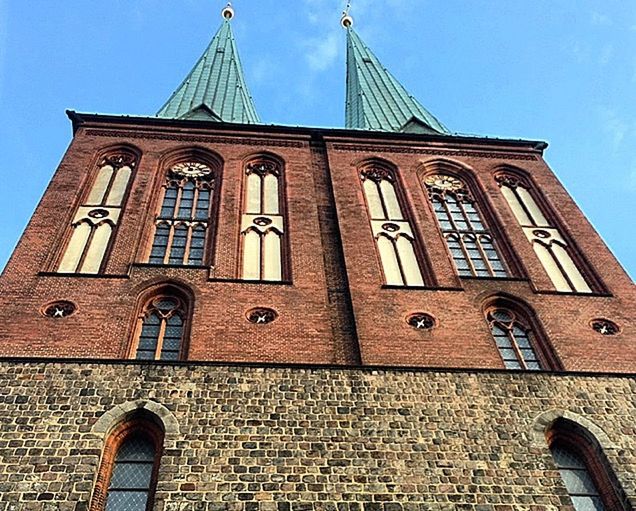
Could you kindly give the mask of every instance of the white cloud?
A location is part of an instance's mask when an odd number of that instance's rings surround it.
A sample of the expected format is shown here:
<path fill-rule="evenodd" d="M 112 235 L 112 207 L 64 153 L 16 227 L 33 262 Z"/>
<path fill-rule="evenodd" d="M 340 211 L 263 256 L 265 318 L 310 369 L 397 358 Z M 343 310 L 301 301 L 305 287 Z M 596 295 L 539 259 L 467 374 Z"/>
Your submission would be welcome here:
<path fill-rule="evenodd" d="M 343 45 L 342 38 L 336 33 L 332 32 L 323 38 L 317 38 L 305 41 L 305 45 L 308 51 L 306 55 L 306 59 L 309 66 L 312 71 L 322 72 L 331 67 L 335 62 Z"/>
<path fill-rule="evenodd" d="M 612 26 L 612 19 L 608 15 L 594 11 L 590 15 L 590 19 L 592 24 L 596 26 Z"/>
<path fill-rule="evenodd" d="M 611 44 L 607 44 L 603 46 L 599 59 L 599 63 L 604 66 L 608 64 L 611 60 L 614 54 L 614 46 Z"/>
<path fill-rule="evenodd" d="M 620 117 L 614 109 L 610 108 L 601 108 L 602 127 L 606 134 L 609 135 L 613 149 L 616 150 L 620 147 L 627 136 L 634 133 L 634 126 L 624 119 Z"/>
<path fill-rule="evenodd" d="M 631 172 L 629 174 L 627 181 L 627 188 L 631 191 L 636 192 L 636 162 L 634 162 Z"/>

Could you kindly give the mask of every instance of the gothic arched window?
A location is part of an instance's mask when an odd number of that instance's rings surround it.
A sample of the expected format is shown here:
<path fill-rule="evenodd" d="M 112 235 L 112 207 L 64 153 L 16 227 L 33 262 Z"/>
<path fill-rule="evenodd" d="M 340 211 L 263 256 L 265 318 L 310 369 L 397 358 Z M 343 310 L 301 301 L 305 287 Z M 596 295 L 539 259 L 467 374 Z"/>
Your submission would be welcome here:
<path fill-rule="evenodd" d="M 101 159 L 94 180 L 87 196 L 77 210 L 72 222 L 72 232 L 64 253 L 60 261 L 57 271 L 63 273 L 80 273 L 95 274 L 101 272 L 104 265 L 105 257 L 120 219 L 123 204 L 138 157 L 126 148 L 109 153 Z"/>
<path fill-rule="evenodd" d="M 242 253 L 242 278 L 246 280 L 282 281 L 286 272 L 284 235 L 285 231 L 285 222 L 283 210 L 284 205 L 282 185 L 282 166 L 275 161 L 265 158 L 259 158 L 247 164 L 245 170 L 245 190 L 241 223 Z"/>
<path fill-rule="evenodd" d="M 146 511 L 152 510 L 163 441 L 163 433 L 153 422 L 143 419 L 131 419 L 116 428 L 107 440 L 90 511 Z"/>
<path fill-rule="evenodd" d="M 488 311 L 487 316 L 493 337 L 502 359 L 506 368 L 511 369 L 518 369 L 539 370 L 544 369 L 535 349 L 532 330 L 529 325 L 513 311 L 507 308 L 497 307 Z"/>
<path fill-rule="evenodd" d="M 586 430 L 574 422 L 561 418 L 556 421 L 547 435 L 548 442 L 553 459 L 575 510 L 580 511 L 626 511 L 631 509 L 605 455 L 597 440 Z"/>
<path fill-rule="evenodd" d="M 494 341 L 505 367 L 509 369 L 536 370 L 558 370 L 562 368 L 556 355 L 551 348 L 549 341 L 538 319 L 528 306 L 514 299 L 503 296 L 497 296 L 489 299 L 484 308 L 484 313 Z"/>
<path fill-rule="evenodd" d="M 204 264 L 209 234 L 213 228 L 213 204 L 216 174 L 211 167 L 203 163 L 192 161 L 174 164 L 167 173 L 160 209 L 155 221 L 155 234 L 149 258 L 150 264 L 169 265 L 190 265 L 199 266 Z"/>
<path fill-rule="evenodd" d="M 507 277 L 508 273 L 497 248 L 495 239 L 482 218 L 475 200 L 466 185 L 459 179 L 453 176 L 444 174 L 433 174 L 424 178 L 424 183 L 436 217 L 460 277 Z"/>
<path fill-rule="evenodd" d="M 401 286 L 423 286 L 424 282 L 418 261 L 415 237 L 409 220 L 398 196 L 397 184 L 395 176 L 391 170 L 380 164 L 371 164 L 366 166 L 361 170 L 360 174 L 373 234 L 381 263 L 386 284 Z"/>
<path fill-rule="evenodd" d="M 571 248 L 562 234 L 548 219 L 533 196 L 534 190 L 526 181 L 511 173 L 501 172 L 496 175 L 496 179 L 506 200 L 552 282 L 557 291 L 588 293 L 593 292 L 573 259 Z"/>
<path fill-rule="evenodd" d="M 171 293 L 155 294 L 141 310 L 136 331 L 133 357 L 142 360 L 179 360 L 185 358 L 185 340 L 189 317 L 187 303 L 183 298 Z"/>

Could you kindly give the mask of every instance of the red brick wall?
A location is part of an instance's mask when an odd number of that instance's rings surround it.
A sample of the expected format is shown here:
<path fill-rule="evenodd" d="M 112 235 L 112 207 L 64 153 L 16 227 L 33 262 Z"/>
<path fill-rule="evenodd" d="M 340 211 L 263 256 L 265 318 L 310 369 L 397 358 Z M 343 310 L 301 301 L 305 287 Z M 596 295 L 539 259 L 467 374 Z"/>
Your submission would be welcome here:
<path fill-rule="evenodd" d="M 373 364 L 456 367 L 502 367 L 481 310 L 484 300 L 493 293 L 506 293 L 526 302 L 536 313 L 560 361 L 567 370 L 633 371 L 636 366 L 635 287 L 537 152 L 529 145 L 453 140 L 445 144 L 418 136 L 377 141 L 347 132 L 268 129 L 232 132 L 225 128 L 175 126 L 117 125 L 94 119 L 79 129 L 0 280 L 0 355 L 9 356 L 125 358 L 128 354 L 138 295 L 150 285 L 169 280 L 192 288 L 195 298 L 188 359 L 201 360 L 340 364 Z M 210 270 L 133 266 L 146 261 L 156 198 L 163 179 L 161 160 L 173 150 L 196 147 L 215 152 L 224 160 L 214 265 Z M 484 193 L 519 268 L 519 278 L 507 280 L 458 279 L 417 175 L 423 164 L 443 157 L 464 166 Z M 142 153 L 104 275 L 88 277 L 54 275 L 53 271 L 81 193 L 93 178 L 96 154 L 110 145 L 131 143 Z M 239 222 L 241 211 L 242 170 L 246 157 L 262 151 L 272 152 L 285 162 L 286 188 L 292 283 L 275 284 L 246 283 L 237 280 Z M 381 157 L 397 165 L 411 207 L 414 228 L 418 229 L 438 284 L 434 289 L 384 289 L 357 171 L 357 163 L 368 157 Z M 609 292 L 592 296 L 554 294 L 549 280 L 493 179 L 493 172 L 505 163 L 528 171 L 554 209 L 559 204 L 558 217 Z M 78 306 L 77 313 L 65 319 L 45 318 L 40 309 L 53 300 L 70 300 Z M 431 313 L 439 322 L 433 331 L 417 331 L 406 324 L 405 317 L 416 310 Z M 245 318 L 246 311 L 259 305 L 276 309 L 279 319 L 267 325 L 251 325 Z M 589 320 L 599 317 L 611 319 L 623 328 L 618 336 L 603 336 L 590 329 Z"/>

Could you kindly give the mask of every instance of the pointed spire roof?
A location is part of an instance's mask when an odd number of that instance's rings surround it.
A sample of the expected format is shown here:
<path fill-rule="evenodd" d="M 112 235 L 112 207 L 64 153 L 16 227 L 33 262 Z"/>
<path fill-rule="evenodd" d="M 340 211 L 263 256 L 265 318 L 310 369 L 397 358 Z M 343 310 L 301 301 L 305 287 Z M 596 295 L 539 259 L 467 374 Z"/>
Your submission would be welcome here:
<path fill-rule="evenodd" d="M 448 129 L 420 104 L 389 72 L 361 39 L 352 27 L 352 19 L 347 15 L 342 22 L 347 31 L 347 59 L 346 128 L 398 132 L 440 134 L 449 134 Z"/>
<path fill-rule="evenodd" d="M 242 69 L 231 26 L 230 19 L 234 16 L 230 5 L 223 10 L 224 21 L 208 47 L 184 81 L 157 114 L 158 117 L 253 124 L 261 122 L 259 118 L 245 82 Z"/>

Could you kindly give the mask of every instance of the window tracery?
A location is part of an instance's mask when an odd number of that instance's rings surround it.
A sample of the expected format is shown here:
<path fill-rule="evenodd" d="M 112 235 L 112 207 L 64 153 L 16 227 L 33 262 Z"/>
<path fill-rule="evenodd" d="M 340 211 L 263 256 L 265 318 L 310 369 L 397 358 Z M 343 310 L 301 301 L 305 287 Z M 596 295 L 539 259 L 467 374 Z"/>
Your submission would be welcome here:
<path fill-rule="evenodd" d="M 487 312 L 487 316 L 493 337 L 506 369 L 516 369 L 539 370 L 544 369 L 533 344 L 532 331 L 528 324 L 517 314 L 508 308 L 496 307 Z"/>
<path fill-rule="evenodd" d="M 282 169 L 279 164 L 268 159 L 258 159 L 247 164 L 245 170 L 245 191 L 241 227 L 242 249 L 242 278 L 246 280 L 279 281 L 283 280 L 285 249 L 284 241 L 285 229 L 285 221 L 283 212 L 282 175 Z"/>
<path fill-rule="evenodd" d="M 212 216 L 215 187 L 215 173 L 211 167 L 201 162 L 189 161 L 173 165 L 167 173 L 160 210 L 155 221 L 155 232 L 149 259 L 150 264 L 167 265 L 190 265 L 199 266 L 204 264 L 208 235 L 212 228 Z"/>
<path fill-rule="evenodd" d="M 533 196 L 533 188 L 522 178 L 511 173 L 499 172 L 495 177 L 503 195 L 521 227 L 557 291 L 569 292 L 590 293 L 592 290 L 573 259 L 570 247 L 560 230 L 550 222 Z"/>
<path fill-rule="evenodd" d="M 424 183 L 436 217 L 458 273 L 462 277 L 507 277 L 508 273 L 499 252 L 493 235 L 483 221 L 475 200 L 464 182 L 453 176 L 445 174 L 433 174 L 424 178 Z"/>
<path fill-rule="evenodd" d="M 373 234 L 381 263 L 386 284 L 401 286 L 423 286 L 424 282 L 417 255 L 416 242 L 412 227 L 398 196 L 397 185 L 394 173 L 389 169 L 379 164 L 375 163 L 362 168 L 360 174 Z"/>
<path fill-rule="evenodd" d="M 58 273 L 82 273 L 95 274 L 101 271 L 111 240 L 119 222 L 124 200 L 128 190 L 130 181 L 138 160 L 135 154 L 126 150 L 122 150 L 105 155 L 100 161 L 94 181 L 85 200 L 78 208 L 72 222 L 72 234 L 58 266 Z"/>
<path fill-rule="evenodd" d="M 141 311 L 138 321 L 134 358 L 141 360 L 178 360 L 184 358 L 184 350 L 186 327 L 188 316 L 187 306 L 184 300 L 172 294 L 163 294 L 152 298 Z"/>

